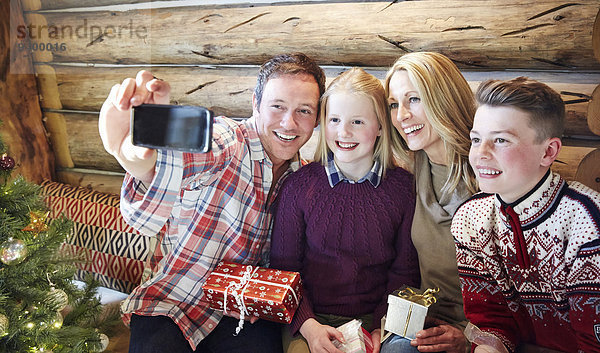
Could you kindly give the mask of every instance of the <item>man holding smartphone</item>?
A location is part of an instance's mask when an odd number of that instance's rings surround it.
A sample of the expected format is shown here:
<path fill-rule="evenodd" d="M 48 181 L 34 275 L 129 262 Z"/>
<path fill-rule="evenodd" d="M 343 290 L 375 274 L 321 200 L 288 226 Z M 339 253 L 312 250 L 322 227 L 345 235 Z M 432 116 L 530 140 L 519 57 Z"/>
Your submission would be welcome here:
<path fill-rule="evenodd" d="M 99 122 L 99 131 L 106 150 L 115 157 L 127 172 L 121 192 L 121 212 L 128 223 L 143 234 L 159 237 L 159 244 L 152 259 L 153 277 L 136 288 L 122 305 L 125 322 L 130 321 L 131 335 L 129 352 L 281 352 L 281 333 L 279 324 L 253 318 L 237 336 L 233 336 L 238 320 L 211 309 L 202 300 L 202 284 L 219 262 L 224 260 L 243 264 L 262 265 L 269 251 L 271 220 L 271 205 L 285 176 L 300 167 L 299 150 L 308 140 L 318 122 L 319 99 L 325 88 L 325 76 L 321 68 L 303 53 L 277 55 L 261 66 L 252 99 L 253 116 L 240 123 L 221 116 L 214 120 L 212 150 L 208 153 L 195 153 L 150 149 L 133 145 L 130 136 L 130 109 L 143 103 L 169 104 L 169 83 L 156 79 L 149 71 L 140 71 L 135 79 L 129 78 L 113 87 L 101 110 Z"/>

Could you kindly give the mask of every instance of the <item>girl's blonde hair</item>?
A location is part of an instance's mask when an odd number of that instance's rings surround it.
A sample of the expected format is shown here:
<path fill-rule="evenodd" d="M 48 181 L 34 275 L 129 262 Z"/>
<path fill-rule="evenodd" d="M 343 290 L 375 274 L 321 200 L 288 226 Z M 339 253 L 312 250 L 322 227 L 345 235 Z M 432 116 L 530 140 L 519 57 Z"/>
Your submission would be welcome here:
<path fill-rule="evenodd" d="M 422 102 L 427 117 L 435 132 L 439 134 L 445 146 L 447 164 L 449 168 L 449 175 L 442 190 L 445 194 L 455 191 L 462 179 L 470 193 L 475 193 L 478 189 L 475 175 L 469 165 L 470 133 L 476 108 L 473 92 L 464 77 L 454 63 L 444 55 L 432 52 L 416 52 L 402 55 L 387 72 L 385 83 L 385 89 L 389 97 L 389 86 L 391 78 L 395 72 L 402 70 L 406 71 L 411 82 L 416 88 Z M 405 141 L 401 138 L 394 141 L 400 141 L 400 145 L 394 145 L 394 150 L 408 152 L 409 148 Z M 397 130 L 396 135 L 401 136 Z"/>
<path fill-rule="evenodd" d="M 320 123 L 319 140 L 315 152 L 314 161 L 327 165 L 327 156 L 330 151 L 326 143 L 325 132 L 327 117 L 327 103 L 331 95 L 338 93 L 345 93 L 365 96 L 371 101 L 382 133 L 376 139 L 373 158 L 381 163 L 384 174 L 387 169 L 395 166 L 392 146 L 394 135 L 390 117 L 390 113 L 384 88 L 379 79 L 360 68 L 355 67 L 344 72 L 334 79 L 321 97 L 320 108 Z"/>

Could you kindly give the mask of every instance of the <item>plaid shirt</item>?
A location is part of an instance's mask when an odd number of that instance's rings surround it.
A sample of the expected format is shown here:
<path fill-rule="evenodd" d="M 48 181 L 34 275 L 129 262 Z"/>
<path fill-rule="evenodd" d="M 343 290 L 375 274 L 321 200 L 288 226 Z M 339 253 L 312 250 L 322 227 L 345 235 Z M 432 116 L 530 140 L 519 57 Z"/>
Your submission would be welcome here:
<path fill-rule="evenodd" d="M 240 123 L 221 117 L 215 119 L 212 152 L 205 154 L 196 154 L 160 150 L 158 154 L 153 182 L 147 186 L 130 175 L 126 175 L 121 194 L 121 212 L 128 223 L 144 234 L 152 236 L 159 234 L 159 245 L 150 264 L 153 276 L 135 289 L 123 303 L 121 307 L 124 314 L 124 322 L 128 323 L 133 313 L 148 316 L 164 315 L 173 318 L 193 348 L 214 329 L 222 317 L 222 312 L 211 309 L 202 299 L 202 286 L 207 277 L 220 261 L 224 260 L 244 264 L 261 264 L 269 254 L 272 213 L 271 205 L 284 178 L 280 179 L 268 199 L 273 177 L 272 164 L 259 140 L 254 117 Z M 284 175 L 299 168 L 299 160 L 295 159 Z"/>
<path fill-rule="evenodd" d="M 329 183 L 332 188 L 337 184 L 342 181 L 347 182 L 352 184 L 357 183 L 361 183 L 368 180 L 376 189 L 379 185 L 381 180 L 383 169 L 380 162 L 376 159 L 371 169 L 367 174 L 357 181 L 347 178 L 337 166 L 334 160 L 333 153 L 329 151 L 327 158 L 327 165 L 325 169 L 328 177 Z"/>

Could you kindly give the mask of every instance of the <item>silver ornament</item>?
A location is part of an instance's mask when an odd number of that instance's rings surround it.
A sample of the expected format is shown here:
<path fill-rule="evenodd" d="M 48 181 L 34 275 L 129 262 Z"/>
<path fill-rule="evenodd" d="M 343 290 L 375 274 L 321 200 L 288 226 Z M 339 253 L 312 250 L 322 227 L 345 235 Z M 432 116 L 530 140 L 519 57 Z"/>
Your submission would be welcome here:
<path fill-rule="evenodd" d="M 48 300 L 51 304 L 55 304 L 57 307 L 57 311 L 62 311 L 68 304 L 68 295 L 61 289 L 57 289 L 53 287 L 52 287 L 48 295 Z"/>
<path fill-rule="evenodd" d="M 0 261 L 7 265 L 18 264 L 26 258 L 28 252 L 27 247 L 23 241 L 18 239 L 8 238 L 9 239 L 0 245 Z"/>
<path fill-rule="evenodd" d="M 52 328 L 56 329 L 60 329 L 62 327 L 63 323 L 63 318 L 60 312 L 57 312 L 55 318 L 51 320 L 51 322 Z"/>

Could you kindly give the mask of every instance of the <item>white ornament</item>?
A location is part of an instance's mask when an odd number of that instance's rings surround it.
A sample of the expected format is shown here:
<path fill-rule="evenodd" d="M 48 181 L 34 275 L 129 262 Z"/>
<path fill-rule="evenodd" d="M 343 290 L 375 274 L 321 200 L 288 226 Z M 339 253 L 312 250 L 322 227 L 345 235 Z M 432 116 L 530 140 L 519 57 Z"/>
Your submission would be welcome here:
<path fill-rule="evenodd" d="M 106 350 L 109 344 L 109 339 L 107 335 L 102 333 L 99 336 L 101 345 L 100 349 L 96 352 L 102 352 Z"/>

